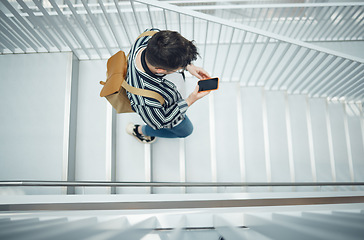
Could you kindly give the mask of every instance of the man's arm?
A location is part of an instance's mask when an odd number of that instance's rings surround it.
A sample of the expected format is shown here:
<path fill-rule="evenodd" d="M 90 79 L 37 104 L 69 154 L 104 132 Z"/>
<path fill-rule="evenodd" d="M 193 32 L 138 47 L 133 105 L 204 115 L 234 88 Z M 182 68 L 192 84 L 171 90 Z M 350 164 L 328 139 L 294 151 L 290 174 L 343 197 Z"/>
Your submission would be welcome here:
<path fill-rule="evenodd" d="M 206 71 L 202 68 L 196 66 L 192 64 L 191 64 L 186 67 L 186 70 L 190 72 L 190 74 L 191 74 L 199 79 L 203 79 L 210 78 L 210 76 L 207 71 Z M 209 92 L 198 92 L 199 88 L 199 86 L 197 85 L 194 91 L 190 94 L 186 100 L 187 105 L 190 106 L 195 102 L 200 99 L 209 94 Z"/>
<path fill-rule="evenodd" d="M 197 85 L 194 91 L 188 96 L 186 100 L 185 100 L 188 106 L 191 106 L 193 103 L 209 94 L 210 92 L 211 91 L 205 92 L 207 91 L 202 92 L 198 92 L 199 88 L 199 86 Z"/>

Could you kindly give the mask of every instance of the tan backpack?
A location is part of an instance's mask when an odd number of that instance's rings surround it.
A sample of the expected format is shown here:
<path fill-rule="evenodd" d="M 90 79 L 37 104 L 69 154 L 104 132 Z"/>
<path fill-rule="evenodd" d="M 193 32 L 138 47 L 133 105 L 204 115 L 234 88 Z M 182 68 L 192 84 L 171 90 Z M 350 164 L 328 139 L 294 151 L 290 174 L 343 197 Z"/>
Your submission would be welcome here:
<path fill-rule="evenodd" d="M 133 94 L 156 99 L 163 105 L 164 103 L 164 99 L 159 93 L 149 90 L 142 89 L 131 86 L 125 81 L 125 78 L 127 70 L 127 57 L 123 51 L 119 51 L 107 60 L 107 77 L 106 82 L 100 81 L 100 85 L 104 85 L 100 93 L 100 97 L 105 97 L 115 109 L 116 109 L 117 113 L 124 113 L 133 112 L 132 107 L 131 109 L 130 101 L 127 96 L 126 90 Z M 138 38 L 145 36 L 151 36 L 155 34 L 155 31 L 148 31 L 141 34 Z"/>

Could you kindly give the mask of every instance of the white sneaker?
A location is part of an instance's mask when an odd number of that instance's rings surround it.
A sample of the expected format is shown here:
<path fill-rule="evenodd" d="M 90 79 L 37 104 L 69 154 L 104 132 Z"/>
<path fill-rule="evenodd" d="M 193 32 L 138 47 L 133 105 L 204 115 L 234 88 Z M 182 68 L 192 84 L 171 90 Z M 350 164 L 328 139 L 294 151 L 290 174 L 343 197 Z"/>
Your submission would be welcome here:
<path fill-rule="evenodd" d="M 156 137 L 145 136 L 141 134 L 138 131 L 138 127 L 141 125 L 134 125 L 133 123 L 129 123 L 126 128 L 126 132 L 130 135 L 135 137 L 139 142 L 143 143 L 150 144 L 156 141 Z"/>

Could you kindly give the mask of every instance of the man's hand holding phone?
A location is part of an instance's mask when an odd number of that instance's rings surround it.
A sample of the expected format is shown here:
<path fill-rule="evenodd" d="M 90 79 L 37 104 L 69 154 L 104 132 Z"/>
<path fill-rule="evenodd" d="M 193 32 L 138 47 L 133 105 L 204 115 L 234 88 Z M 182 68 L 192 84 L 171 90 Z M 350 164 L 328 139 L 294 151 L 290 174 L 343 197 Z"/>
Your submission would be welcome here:
<path fill-rule="evenodd" d="M 218 83 L 219 79 L 217 78 L 211 78 L 209 74 L 203 69 L 199 67 L 197 67 L 192 64 L 188 65 L 186 69 L 194 76 L 195 76 L 200 79 L 200 80 L 195 88 L 195 90 L 190 94 L 186 100 L 186 101 L 189 107 L 190 106 L 196 101 L 204 97 L 209 94 L 211 90 L 216 90 L 218 87 Z"/>
<path fill-rule="evenodd" d="M 190 94 L 186 100 L 186 101 L 188 105 L 189 106 L 190 106 L 196 101 L 204 97 L 210 93 L 210 91 L 200 92 L 199 91 L 199 85 L 197 85 L 194 91 Z"/>

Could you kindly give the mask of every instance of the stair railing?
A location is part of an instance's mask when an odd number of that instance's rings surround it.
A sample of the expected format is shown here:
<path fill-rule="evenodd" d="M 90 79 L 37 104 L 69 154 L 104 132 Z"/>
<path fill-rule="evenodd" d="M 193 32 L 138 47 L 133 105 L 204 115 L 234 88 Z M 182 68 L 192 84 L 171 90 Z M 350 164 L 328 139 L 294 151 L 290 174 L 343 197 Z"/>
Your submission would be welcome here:
<path fill-rule="evenodd" d="M 362 101 L 364 97 L 363 89 L 364 79 L 364 59 L 314 45 L 281 35 L 260 29 L 258 25 L 253 27 L 166 3 L 152 0 L 108 1 L 98 0 L 96 5 L 83 0 L 78 4 L 65 0 L 63 5 L 57 4 L 56 0 L 50 0 L 48 5 L 37 0 L 30 1 L 19 0 L 15 2 L 1 1 L 4 6 L 0 12 L 0 30 L 6 34 L 1 35 L 0 53 L 19 53 L 72 51 L 80 59 L 106 59 L 119 50 L 128 50 L 132 42 L 143 30 L 153 27 L 180 31 L 187 39 L 194 39 L 200 51 L 202 58 L 195 63 L 201 65 L 213 75 L 220 77 L 222 81 L 233 82 L 238 82 L 243 86 L 262 86 L 270 90 L 286 90 L 290 93 L 307 94 L 312 97 L 326 97 L 333 100 L 354 101 Z M 361 4 L 349 7 L 357 9 L 352 17 L 362 24 L 362 15 L 357 13 Z M 334 28 L 337 33 L 342 30 Z"/>

